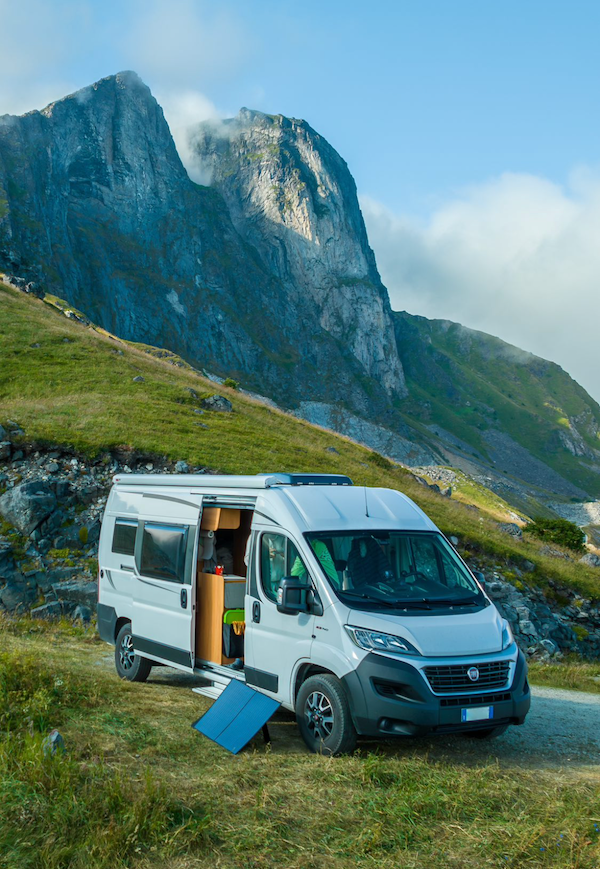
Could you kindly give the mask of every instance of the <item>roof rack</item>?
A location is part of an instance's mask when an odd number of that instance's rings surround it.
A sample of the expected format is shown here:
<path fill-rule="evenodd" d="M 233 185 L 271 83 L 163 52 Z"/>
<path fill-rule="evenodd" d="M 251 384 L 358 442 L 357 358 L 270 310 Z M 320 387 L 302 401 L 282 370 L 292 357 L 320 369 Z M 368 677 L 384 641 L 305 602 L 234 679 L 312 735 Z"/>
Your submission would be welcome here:
<path fill-rule="evenodd" d="M 276 485 L 309 486 L 321 486 L 325 485 L 340 486 L 352 486 L 353 482 L 349 477 L 342 475 L 297 473 L 299 474 L 279 473 L 265 475 L 268 479 L 267 488 Z"/>

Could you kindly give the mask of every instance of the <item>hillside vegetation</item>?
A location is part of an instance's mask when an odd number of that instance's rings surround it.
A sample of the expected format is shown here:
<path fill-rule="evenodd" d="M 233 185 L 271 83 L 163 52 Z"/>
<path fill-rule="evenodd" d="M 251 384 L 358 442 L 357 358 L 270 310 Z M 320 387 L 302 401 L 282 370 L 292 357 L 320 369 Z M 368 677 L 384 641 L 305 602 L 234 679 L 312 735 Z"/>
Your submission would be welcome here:
<path fill-rule="evenodd" d="M 84 454 L 97 456 L 110 449 L 131 449 L 143 454 L 164 456 L 227 473 L 256 473 L 273 471 L 347 473 L 356 484 L 397 488 L 412 497 L 446 533 L 460 537 L 463 553 L 485 556 L 503 563 L 529 560 L 536 565 L 530 581 L 547 585 L 549 579 L 578 589 L 589 598 L 600 598 L 600 581 L 595 569 L 542 555 L 539 541 L 517 542 L 497 529 L 500 500 L 485 490 L 472 487 L 468 498 L 479 510 L 440 495 L 418 483 L 409 471 L 350 441 L 271 408 L 222 385 L 217 390 L 232 401 L 234 412 L 197 414 L 198 401 L 188 390 L 193 390 L 200 398 L 215 394 L 217 386 L 188 367 L 179 367 L 97 330 L 67 318 L 54 307 L 0 283 L 0 422 L 14 420 L 24 429 L 26 441 L 47 445 L 67 445 Z"/>
<path fill-rule="evenodd" d="M 489 458 L 494 444 L 485 433 L 494 428 L 505 432 L 534 456 L 571 482 L 595 495 L 600 495 L 600 476 L 591 466 L 597 465 L 600 446 L 600 407 L 570 376 L 557 365 L 514 347 L 492 336 L 444 320 L 430 320 L 403 312 L 394 314 L 398 346 L 411 398 L 405 402 L 405 409 L 411 417 L 433 428 L 437 425 L 461 439 L 483 458 Z"/>

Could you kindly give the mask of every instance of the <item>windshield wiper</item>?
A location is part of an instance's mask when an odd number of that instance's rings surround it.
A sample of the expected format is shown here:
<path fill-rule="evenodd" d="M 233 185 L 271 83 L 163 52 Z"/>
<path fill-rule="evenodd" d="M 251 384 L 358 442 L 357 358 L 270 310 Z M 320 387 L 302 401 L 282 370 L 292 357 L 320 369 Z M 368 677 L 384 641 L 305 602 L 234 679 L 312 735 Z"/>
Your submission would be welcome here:
<path fill-rule="evenodd" d="M 440 606 L 473 606 L 478 605 L 478 600 L 473 598 L 467 599 L 466 598 L 460 599 L 426 598 L 425 600 L 428 604 Z"/>
<path fill-rule="evenodd" d="M 382 598 L 375 598 L 366 594 L 343 590 L 340 590 L 340 594 L 362 599 L 369 601 L 370 603 L 379 604 L 389 608 L 407 608 L 425 610 L 431 609 L 427 601 L 415 601 L 393 600 Z"/>

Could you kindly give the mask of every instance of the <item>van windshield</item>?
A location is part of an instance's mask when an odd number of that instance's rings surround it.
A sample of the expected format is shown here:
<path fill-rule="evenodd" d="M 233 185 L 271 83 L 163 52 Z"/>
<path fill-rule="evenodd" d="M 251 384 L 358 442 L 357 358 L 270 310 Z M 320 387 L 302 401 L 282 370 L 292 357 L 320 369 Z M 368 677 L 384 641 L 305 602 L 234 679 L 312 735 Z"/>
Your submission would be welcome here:
<path fill-rule="evenodd" d="M 366 605 L 382 608 L 431 610 L 451 606 L 484 606 L 487 602 L 478 585 L 458 558 L 451 547 L 440 534 L 432 532 L 370 531 L 312 532 L 306 535 L 325 577 L 340 599 L 349 606 L 361 608 Z"/>

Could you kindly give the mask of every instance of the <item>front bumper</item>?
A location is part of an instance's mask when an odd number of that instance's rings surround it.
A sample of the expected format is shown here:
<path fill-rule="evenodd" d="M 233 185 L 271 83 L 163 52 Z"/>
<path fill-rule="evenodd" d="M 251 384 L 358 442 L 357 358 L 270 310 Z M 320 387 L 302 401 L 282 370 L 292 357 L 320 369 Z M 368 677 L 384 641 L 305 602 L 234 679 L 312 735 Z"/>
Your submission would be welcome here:
<path fill-rule="evenodd" d="M 530 707 L 530 691 L 527 679 L 527 666 L 523 654 L 519 651 L 511 685 L 498 690 L 477 692 L 476 686 L 471 692 L 458 692 L 451 695 L 434 694 L 418 669 L 403 661 L 398 661 L 373 653 L 368 654 L 357 668 L 342 678 L 349 699 L 352 717 L 358 733 L 364 736 L 416 736 L 431 733 L 469 732 L 507 724 L 522 724 Z M 493 718 L 480 721 L 462 722 L 462 709 L 477 706 L 493 706 Z"/>

